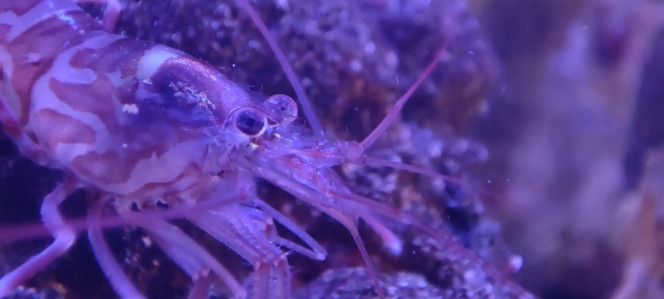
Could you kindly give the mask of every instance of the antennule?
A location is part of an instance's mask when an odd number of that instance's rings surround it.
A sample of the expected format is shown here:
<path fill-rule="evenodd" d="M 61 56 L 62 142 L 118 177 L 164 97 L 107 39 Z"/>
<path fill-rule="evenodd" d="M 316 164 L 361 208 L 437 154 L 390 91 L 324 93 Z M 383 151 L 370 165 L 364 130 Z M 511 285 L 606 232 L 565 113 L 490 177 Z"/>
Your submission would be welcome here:
<path fill-rule="evenodd" d="M 424 71 L 420 74 L 414 84 L 412 84 L 408 90 L 401 96 L 375 129 L 361 142 L 362 146 L 366 149 L 373 145 L 382 134 L 393 122 L 402 110 L 404 105 L 410 98 L 415 91 L 431 73 L 435 67 L 440 62 L 443 52 L 446 50 L 450 40 L 448 38 L 438 50 L 437 50 L 433 59 L 427 66 Z"/>

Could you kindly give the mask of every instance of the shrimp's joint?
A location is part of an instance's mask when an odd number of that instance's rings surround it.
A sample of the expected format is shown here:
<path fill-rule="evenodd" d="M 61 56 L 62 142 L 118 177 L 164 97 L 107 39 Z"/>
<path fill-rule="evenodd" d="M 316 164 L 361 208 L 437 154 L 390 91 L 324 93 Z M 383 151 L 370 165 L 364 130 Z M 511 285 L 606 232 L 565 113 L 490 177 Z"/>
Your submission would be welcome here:
<path fill-rule="evenodd" d="M 251 142 L 250 144 L 249 142 L 249 148 L 250 146 L 251 150 L 255 150 L 259 148 L 259 146 L 255 143 Z"/>

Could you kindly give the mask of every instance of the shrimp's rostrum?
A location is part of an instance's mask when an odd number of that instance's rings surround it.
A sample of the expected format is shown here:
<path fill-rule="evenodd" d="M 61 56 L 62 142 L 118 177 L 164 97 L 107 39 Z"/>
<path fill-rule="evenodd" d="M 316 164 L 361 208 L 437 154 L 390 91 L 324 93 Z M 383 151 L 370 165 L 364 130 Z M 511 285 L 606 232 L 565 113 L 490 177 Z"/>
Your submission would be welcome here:
<path fill-rule="evenodd" d="M 141 226 L 154 241 L 192 280 L 191 295 L 207 296 L 212 284 L 220 279 L 234 297 L 289 297 L 291 276 L 286 253 L 295 252 L 313 259 L 324 259 L 327 253 L 307 232 L 256 195 L 255 178 L 262 178 L 339 221 L 351 234 L 374 281 L 377 296 L 385 296 L 357 227 L 360 218 L 375 230 L 392 253 L 399 254 L 401 242 L 383 223 L 383 217 L 418 226 L 447 246 L 449 236 L 426 229 L 425 225 L 393 208 L 354 194 L 331 167 L 349 163 L 361 165 L 371 164 L 395 167 L 436 177 L 435 173 L 401 164 L 367 157 L 363 148 L 371 146 L 403 106 L 408 96 L 403 97 L 382 124 L 363 142 L 327 140 L 317 124 L 310 130 L 294 122 L 298 114 L 298 104 L 286 95 L 274 95 L 265 99 L 247 91 L 223 75 L 210 65 L 173 48 L 110 33 L 71 0 L 28 0 L 0 2 L 0 119 L 3 129 L 24 155 L 41 165 L 63 171 L 66 177 L 43 201 L 41 211 L 43 223 L 54 239 L 50 245 L 0 278 L 0 297 L 9 294 L 68 250 L 81 229 L 85 229 L 96 259 L 118 295 L 127 298 L 142 297 L 107 245 L 101 229 L 112 225 Z M 168 221 L 173 218 L 185 219 L 234 251 L 253 266 L 253 273 L 243 282 L 223 266 L 217 258 L 179 227 Z M 67 197 L 82 187 L 98 198 L 90 205 L 84 226 L 77 226 L 60 215 L 58 207 Z M 438 63 L 443 46 L 412 89 L 416 88 Z M 282 237 L 277 231 L 276 221 L 296 238 Z M 169 205 L 169 211 L 153 211 L 157 202 Z M 239 6 L 252 13 L 246 1 L 239 0 Z M 305 111 L 310 123 L 316 124 L 315 116 Z M 299 99 L 305 110 L 310 106 L 306 99 Z M 110 15 L 103 24 L 112 24 L 115 16 Z M 108 213 L 109 203 L 115 210 Z"/>

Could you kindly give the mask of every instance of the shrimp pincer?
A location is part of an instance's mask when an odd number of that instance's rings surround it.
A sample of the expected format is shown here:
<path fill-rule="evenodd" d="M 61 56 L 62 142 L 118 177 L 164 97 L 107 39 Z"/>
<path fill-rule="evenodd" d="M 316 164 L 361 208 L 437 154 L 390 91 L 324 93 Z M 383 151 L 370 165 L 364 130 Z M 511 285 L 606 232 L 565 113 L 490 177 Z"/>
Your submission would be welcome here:
<path fill-rule="evenodd" d="M 296 253 L 318 261 L 326 258 L 326 250 L 297 223 L 270 205 L 270 198 L 260 198 L 256 189 L 256 178 L 263 179 L 335 219 L 349 231 L 365 263 L 379 297 L 386 296 L 358 228 L 361 219 L 380 236 L 386 248 L 396 255 L 402 251 L 401 241 L 386 225 L 385 218 L 415 226 L 447 248 L 461 251 L 467 259 L 484 267 L 490 275 L 501 277 L 497 272 L 453 241 L 449 234 L 435 231 L 400 210 L 356 194 L 333 168 L 346 164 L 386 166 L 445 180 L 451 179 L 432 171 L 368 156 L 366 152 L 393 122 L 411 95 L 439 63 L 447 47 L 446 41 L 416 81 L 398 101 L 379 125 L 361 142 L 328 140 L 296 76 L 253 8 L 245 0 L 237 0 L 238 5 L 249 14 L 265 37 L 291 80 L 310 129 L 298 123 L 298 103 L 289 96 L 276 94 L 266 98 L 250 92 L 223 75 L 213 66 L 178 50 L 158 44 L 109 33 L 118 18 L 116 1 L 77 1 L 82 2 L 108 2 L 102 25 L 70 0 L 32 0 L 0 2 L 0 119 L 4 131 L 24 155 L 40 165 L 62 171 L 65 179 L 43 200 L 41 208 L 43 224 L 54 240 L 49 246 L 0 278 L 0 297 L 9 294 L 68 250 L 81 230 L 86 230 L 91 247 L 100 267 L 119 296 L 126 298 L 144 297 L 117 261 L 105 240 L 103 229 L 112 226 L 141 227 L 154 242 L 191 280 L 191 297 L 207 297 L 213 285 L 223 282 L 233 298 L 290 297 L 291 277 L 287 254 Z M 184 229 L 169 220 L 182 218 L 232 250 L 252 266 L 254 272 L 247 278 L 238 278 L 212 253 Z M 58 207 L 77 189 L 86 189 L 95 197 L 82 224 L 62 216 Z M 289 237 L 279 234 L 288 230 Z"/>

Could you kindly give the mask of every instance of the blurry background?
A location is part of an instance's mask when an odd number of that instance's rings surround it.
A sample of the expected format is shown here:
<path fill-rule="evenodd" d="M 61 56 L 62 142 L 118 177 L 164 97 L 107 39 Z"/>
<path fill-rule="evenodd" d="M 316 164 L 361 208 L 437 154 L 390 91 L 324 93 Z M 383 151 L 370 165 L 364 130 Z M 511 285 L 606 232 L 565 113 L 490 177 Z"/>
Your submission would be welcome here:
<path fill-rule="evenodd" d="M 492 104 L 488 117 L 481 120 L 476 132 L 489 148 L 491 156 L 481 175 L 504 191 L 504 201 L 491 207 L 503 225 L 502 231 L 512 249 L 524 257 L 524 268 L 517 277 L 525 287 L 542 296 L 553 298 L 662 298 L 663 271 L 662 222 L 664 197 L 662 172 L 664 152 L 660 146 L 664 131 L 664 40 L 662 3 L 658 1 L 587 0 L 581 1 L 527 1 L 498 0 L 494 1 L 470 1 L 471 5 L 502 66 L 500 82 L 488 96 Z"/>

